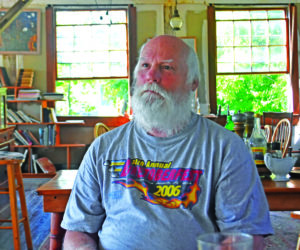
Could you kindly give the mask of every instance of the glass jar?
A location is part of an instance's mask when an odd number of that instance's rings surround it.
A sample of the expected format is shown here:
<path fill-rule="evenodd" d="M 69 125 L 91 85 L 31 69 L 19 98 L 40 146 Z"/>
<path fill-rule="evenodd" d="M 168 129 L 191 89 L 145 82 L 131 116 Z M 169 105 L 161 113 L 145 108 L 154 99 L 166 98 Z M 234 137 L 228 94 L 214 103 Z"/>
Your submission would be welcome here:
<path fill-rule="evenodd" d="M 255 115 L 254 122 L 254 127 L 250 138 L 249 139 L 248 144 L 251 150 L 253 158 L 255 162 L 256 166 L 265 166 L 264 161 L 264 154 L 266 153 L 267 149 L 267 142 L 265 137 L 264 132 L 261 128 L 260 121 L 260 117 L 259 115 Z"/>

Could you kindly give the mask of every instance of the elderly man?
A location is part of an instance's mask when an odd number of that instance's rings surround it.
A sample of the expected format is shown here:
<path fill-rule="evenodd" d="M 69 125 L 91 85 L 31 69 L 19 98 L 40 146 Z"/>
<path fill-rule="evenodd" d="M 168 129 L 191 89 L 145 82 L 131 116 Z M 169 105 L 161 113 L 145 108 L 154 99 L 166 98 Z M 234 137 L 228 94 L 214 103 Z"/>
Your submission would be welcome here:
<path fill-rule="evenodd" d="M 263 249 L 263 235 L 273 234 L 269 216 L 268 206 L 257 171 L 251 156 L 240 138 L 233 133 L 191 111 L 193 92 L 197 89 L 199 82 L 199 69 L 197 57 L 193 50 L 176 37 L 164 35 L 153 38 L 143 47 L 135 71 L 134 93 L 132 97 L 134 120 L 97 138 L 89 148 L 79 169 L 75 184 L 70 197 L 62 224 L 63 228 L 67 229 L 64 244 L 64 249 L 96 249 L 137 250 L 197 249 L 196 239 L 199 234 L 219 231 L 248 233 L 254 235 L 255 249 Z"/>

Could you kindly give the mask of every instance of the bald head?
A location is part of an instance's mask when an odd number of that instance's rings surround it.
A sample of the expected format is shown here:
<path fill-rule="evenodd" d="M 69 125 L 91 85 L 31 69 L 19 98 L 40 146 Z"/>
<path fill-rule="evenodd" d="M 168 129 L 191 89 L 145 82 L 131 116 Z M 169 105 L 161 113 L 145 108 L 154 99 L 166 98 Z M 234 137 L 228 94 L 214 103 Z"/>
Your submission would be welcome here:
<path fill-rule="evenodd" d="M 198 85 L 200 76 L 198 59 L 196 54 L 193 49 L 186 44 L 183 40 L 177 37 L 169 35 L 161 35 L 153 38 L 143 45 L 140 51 L 140 55 L 139 60 L 134 73 L 135 79 L 138 75 L 138 71 L 141 69 L 141 65 L 145 58 L 152 61 L 156 58 L 156 60 L 159 56 L 161 60 L 166 60 L 166 62 L 172 62 L 177 64 L 176 72 L 180 74 L 183 78 L 184 83 L 189 85 L 194 84 L 193 91 Z"/>
<path fill-rule="evenodd" d="M 166 35 L 160 35 L 162 36 L 158 36 L 148 41 L 143 48 L 141 52 L 142 55 L 142 53 L 144 48 L 150 47 L 155 48 L 158 52 L 159 53 L 163 53 L 163 52 L 159 50 L 173 50 L 177 52 L 183 57 L 185 57 L 189 54 L 190 50 L 190 47 L 180 39 L 174 36 Z"/>

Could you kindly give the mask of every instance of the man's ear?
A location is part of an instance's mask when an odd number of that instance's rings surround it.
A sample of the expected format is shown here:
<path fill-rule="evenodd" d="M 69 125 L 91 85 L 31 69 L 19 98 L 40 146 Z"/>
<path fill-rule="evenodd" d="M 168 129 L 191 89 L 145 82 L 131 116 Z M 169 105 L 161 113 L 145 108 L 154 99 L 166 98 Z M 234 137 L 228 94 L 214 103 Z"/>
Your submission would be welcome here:
<path fill-rule="evenodd" d="M 199 84 L 199 80 L 198 79 L 194 79 L 193 83 L 191 85 L 191 90 L 194 91 L 198 88 Z"/>

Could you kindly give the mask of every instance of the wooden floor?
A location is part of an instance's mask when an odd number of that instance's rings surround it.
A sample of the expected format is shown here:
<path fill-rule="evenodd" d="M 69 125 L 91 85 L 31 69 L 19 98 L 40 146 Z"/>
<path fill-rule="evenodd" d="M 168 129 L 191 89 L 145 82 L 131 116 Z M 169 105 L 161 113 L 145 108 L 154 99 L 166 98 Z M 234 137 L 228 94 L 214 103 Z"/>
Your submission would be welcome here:
<path fill-rule="evenodd" d="M 29 217 L 31 232 L 32 239 L 34 250 L 41 249 L 47 249 L 45 248 L 41 248 L 47 239 L 49 235 L 50 231 L 50 213 L 43 213 L 43 208 L 42 197 L 38 196 L 35 191 L 37 187 L 48 181 L 50 179 L 42 178 L 25 178 L 23 179 L 26 198 L 27 208 Z M 0 230 L 0 250 L 13 250 L 13 239 L 12 230 Z M 21 249 L 27 249 L 26 244 L 24 230 L 22 223 L 20 225 L 21 243 Z"/>

